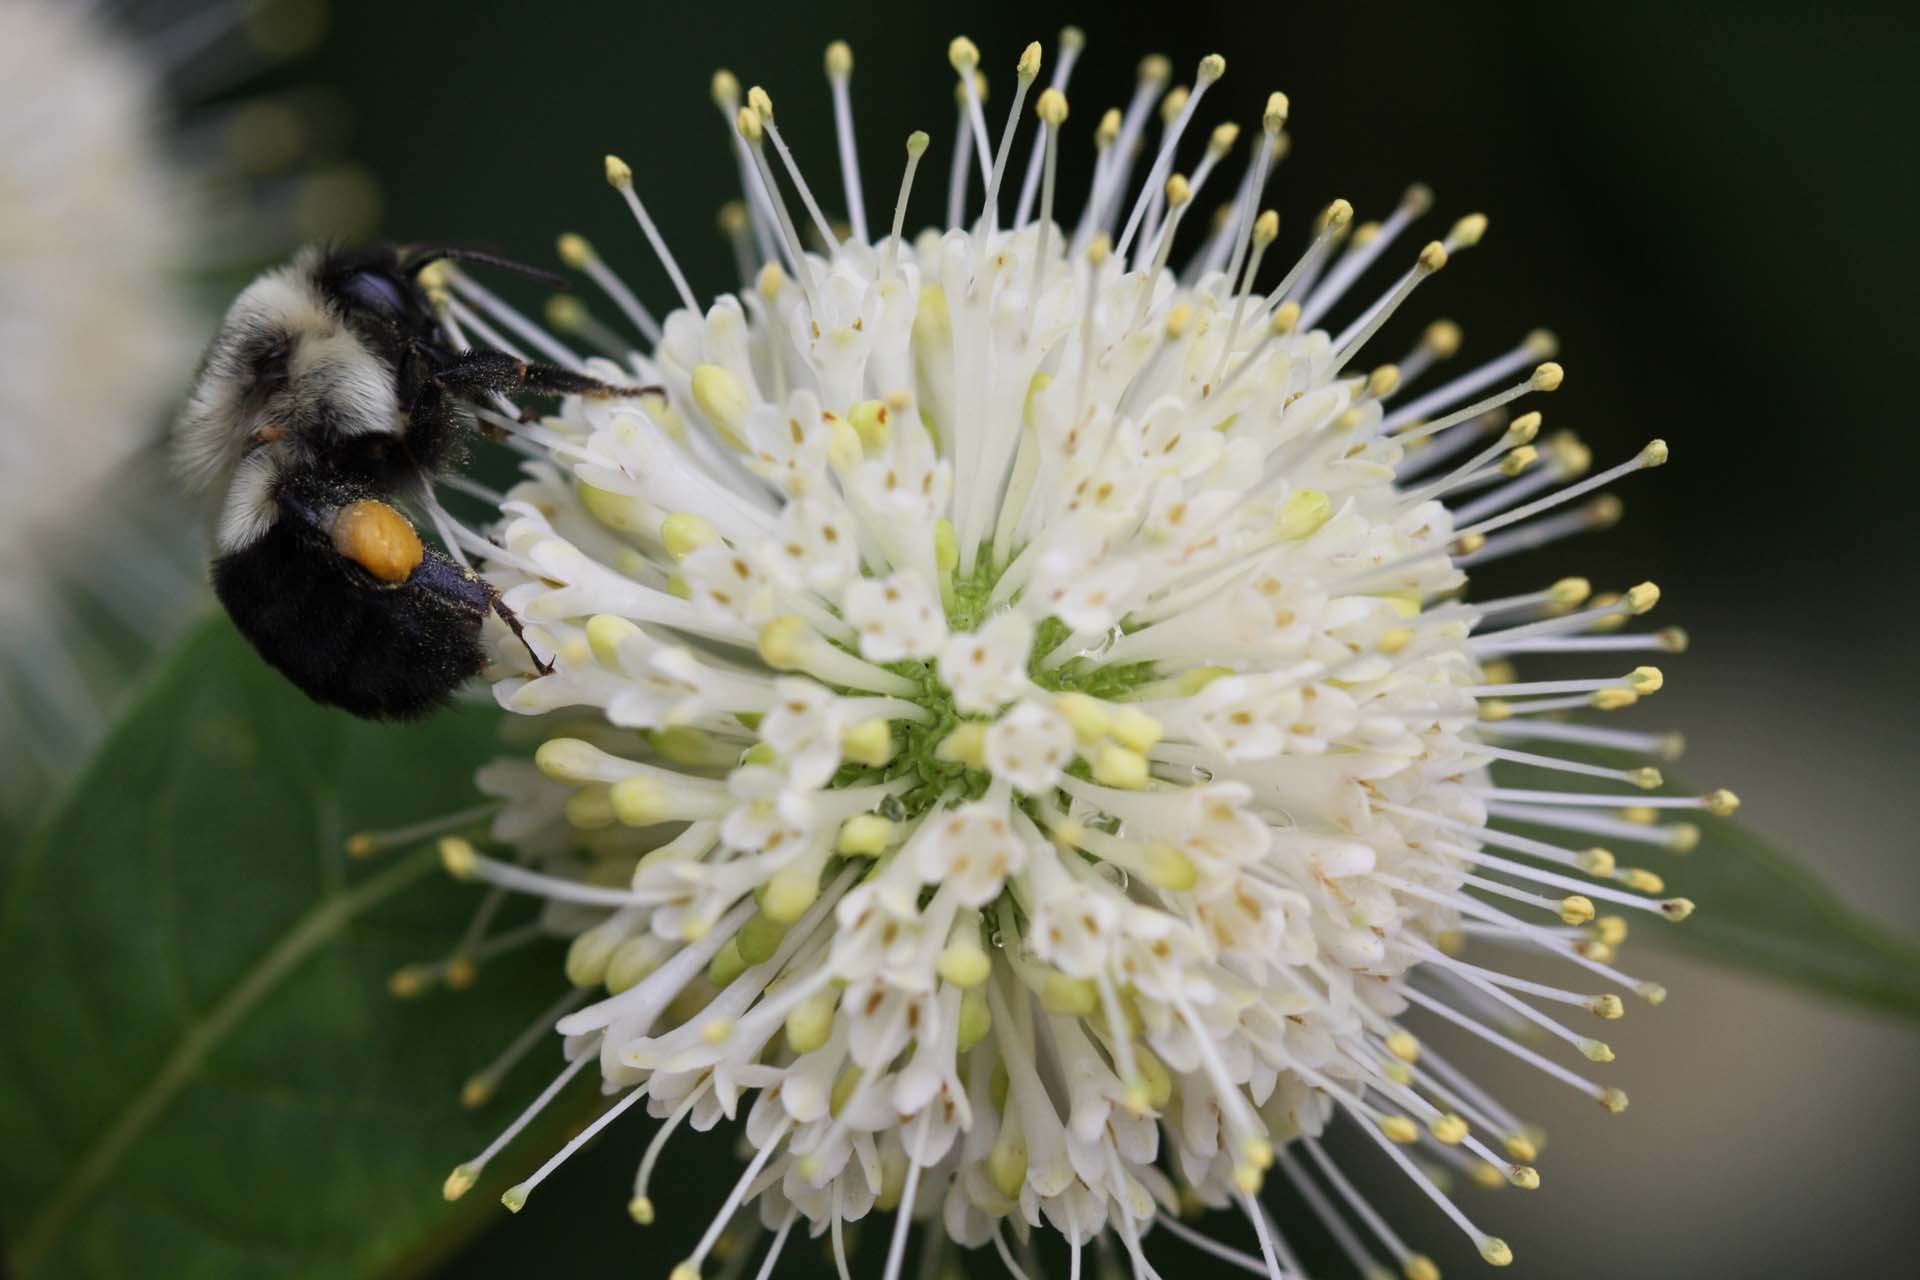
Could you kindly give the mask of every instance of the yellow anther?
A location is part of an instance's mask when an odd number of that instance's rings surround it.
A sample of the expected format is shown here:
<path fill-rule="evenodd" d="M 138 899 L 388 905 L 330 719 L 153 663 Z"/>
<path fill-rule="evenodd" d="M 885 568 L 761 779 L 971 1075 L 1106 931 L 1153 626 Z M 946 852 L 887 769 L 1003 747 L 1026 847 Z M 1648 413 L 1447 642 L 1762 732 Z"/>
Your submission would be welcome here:
<path fill-rule="evenodd" d="M 691 513 L 676 513 L 668 516 L 660 523 L 659 536 L 670 556 L 677 561 L 684 560 L 696 551 L 720 542 L 719 534 L 705 518 Z"/>
<path fill-rule="evenodd" d="M 1660 905 L 1661 912 L 1669 919 L 1677 922 L 1687 919 L 1695 911 L 1695 904 L 1689 899 L 1681 897 L 1664 900 Z"/>
<path fill-rule="evenodd" d="M 1602 529 L 1609 528 L 1618 523 L 1622 517 L 1625 505 L 1615 494 L 1602 494 L 1583 509 L 1585 517 L 1591 527 Z"/>
<path fill-rule="evenodd" d="M 1197 67 L 1196 82 L 1203 85 L 1210 84 L 1223 76 L 1226 69 L 1226 60 L 1222 55 L 1215 53 L 1204 56 Z"/>
<path fill-rule="evenodd" d="M 1591 875 L 1603 877 L 1612 875 L 1616 867 L 1615 855 L 1607 849 L 1595 847 L 1583 851 L 1576 855 L 1575 862 L 1579 869 Z"/>
<path fill-rule="evenodd" d="M 957 36 L 950 42 L 948 52 L 949 63 L 955 70 L 963 75 L 979 65 L 980 53 L 976 44 L 966 36 Z"/>
<path fill-rule="evenodd" d="M 1643 447 L 1639 455 L 1639 461 L 1646 467 L 1659 467 L 1669 460 L 1669 447 L 1663 439 L 1656 438 Z"/>
<path fill-rule="evenodd" d="M 1050 87 L 1040 94 L 1035 107 L 1036 114 L 1043 124 L 1056 128 L 1064 124 L 1069 115 L 1069 107 L 1067 98 L 1060 90 Z"/>
<path fill-rule="evenodd" d="M 1503 1139 L 1502 1146 L 1508 1156 L 1517 1162 L 1530 1163 L 1538 1159 L 1540 1144 L 1530 1135 L 1522 1133 L 1509 1135 Z"/>
<path fill-rule="evenodd" d="M 1376 645 L 1377 652 L 1390 656 L 1404 651 L 1411 644 L 1415 633 L 1407 627 L 1395 627 L 1382 633 Z"/>
<path fill-rule="evenodd" d="M 1697 825 L 1689 823 L 1675 823 L 1665 829 L 1666 843 L 1668 848 L 1677 853 L 1690 853 L 1698 846 L 1701 834 L 1700 829 Z"/>
<path fill-rule="evenodd" d="M 757 638 L 757 649 L 763 660 L 775 670 L 787 671 L 796 669 L 804 659 L 813 639 L 812 630 L 803 618 L 792 615 L 786 615 L 775 619 L 763 627 Z"/>
<path fill-rule="evenodd" d="M 628 1211 L 633 1221 L 642 1226 L 651 1225 L 655 1220 L 655 1210 L 651 1199 L 646 1196 L 636 1196 L 629 1200 Z"/>
<path fill-rule="evenodd" d="M 652 778 L 637 776 L 620 780 L 610 788 L 610 798 L 615 816 L 623 825 L 635 827 L 651 826 L 667 820 L 672 811 L 672 798 L 666 787 Z"/>
<path fill-rule="evenodd" d="M 1170 339 L 1177 339 L 1182 336 L 1190 324 L 1195 314 L 1193 306 L 1188 303 L 1180 303 L 1169 311 L 1164 330 Z"/>
<path fill-rule="evenodd" d="M 705 363 L 696 366 L 691 377 L 692 396 L 698 409 L 728 442 L 736 447 L 742 447 L 744 426 L 753 402 L 745 387 L 732 372 L 719 365 Z"/>
<path fill-rule="evenodd" d="M 1298 303 L 1290 300 L 1276 310 L 1269 323 L 1269 331 L 1276 336 L 1284 336 L 1293 332 L 1298 324 L 1301 313 L 1301 309 Z"/>
<path fill-rule="evenodd" d="M 1020 78 L 1030 82 L 1037 77 L 1042 67 L 1043 55 L 1041 45 L 1037 42 L 1030 42 L 1023 51 L 1016 65 L 1017 74 Z"/>
<path fill-rule="evenodd" d="M 836 843 L 836 850 L 844 855 L 874 857 L 884 852 L 894 840 L 896 828 L 894 823 L 876 814 L 861 814 L 848 819 L 841 826 Z"/>
<path fill-rule="evenodd" d="M 1105 785 L 1122 789 L 1137 790 L 1145 788 L 1149 775 L 1148 764 L 1142 753 L 1114 744 L 1106 744 L 1097 749 L 1092 765 L 1092 773 L 1095 780 Z"/>
<path fill-rule="evenodd" d="M 1278 238 L 1280 221 L 1277 211 L 1269 209 L 1262 212 L 1256 220 L 1252 233 L 1253 243 L 1262 246 L 1271 244 Z"/>
<path fill-rule="evenodd" d="M 388 978 L 387 987 L 390 996 L 396 999 L 410 999 L 420 996 L 430 989 L 436 979 L 433 969 L 425 965 L 408 965 L 394 971 Z"/>
<path fill-rule="evenodd" d="M 835 40 L 827 46 L 824 56 L 825 71 L 830 77 L 839 78 L 849 75 L 853 68 L 853 57 L 849 44 L 843 40 Z"/>
<path fill-rule="evenodd" d="M 1181 696 L 1191 696 L 1198 693 L 1217 680 L 1233 674 L 1231 669 L 1223 666 L 1207 666 L 1193 668 L 1183 673 L 1175 682 Z"/>
<path fill-rule="evenodd" d="M 1503 1267 L 1511 1264 L 1513 1257 L 1510 1247 L 1501 1239 L 1489 1236 L 1481 1238 L 1478 1242 L 1479 1251 L 1484 1260 L 1492 1266 Z"/>
<path fill-rule="evenodd" d="M 516 1184 L 501 1194 L 500 1201 L 509 1212 L 517 1213 L 523 1209 L 528 1198 L 529 1193 L 523 1184 Z"/>
<path fill-rule="evenodd" d="M 1517 476 L 1536 461 L 1538 456 L 1537 450 L 1530 445 L 1524 445 L 1510 451 L 1502 461 L 1499 467 L 1500 472 L 1507 477 Z"/>
<path fill-rule="evenodd" d="M 1504 699 L 1482 699 L 1478 706 L 1478 718 L 1484 722 L 1497 723 L 1509 719 L 1513 715 L 1511 704 Z"/>
<path fill-rule="evenodd" d="M 1623 868 L 1615 874 L 1615 879 L 1635 892 L 1652 895 L 1664 892 L 1665 886 L 1664 879 L 1652 871 L 1640 868 Z"/>
<path fill-rule="evenodd" d="M 1561 919 L 1568 925 L 1580 925 L 1594 919 L 1595 909 L 1591 900 L 1583 895 L 1569 895 L 1558 904 L 1558 911 Z"/>
<path fill-rule="evenodd" d="M 1110 108 L 1105 112 L 1096 126 L 1095 139 L 1097 148 L 1103 150 L 1113 145 L 1117 140 L 1122 124 L 1122 116 L 1118 108 Z"/>
<path fill-rule="evenodd" d="M 1589 696 L 1589 704 L 1599 710 L 1608 711 L 1618 710 L 1632 705 L 1638 701 L 1639 695 L 1633 689 L 1617 688 L 1600 689 Z"/>
<path fill-rule="evenodd" d="M 1507 1185 L 1507 1176 L 1500 1168 L 1485 1160 L 1477 1160 L 1468 1167 L 1468 1175 L 1476 1185 L 1487 1190 L 1497 1190 Z"/>
<path fill-rule="evenodd" d="M 1225 122 L 1215 127 L 1210 136 L 1208 150 L 1217 159 L 1224 158 L 1238 139 L 1239 125 L 1229 122 Z"/>
<path fill-rule="evenodd" d="M 759 146 L 764 140 L 765 123 L 762 117 L 750 106 L 743 106 L 737 112 L 735 118 L 737 133 L 750 145 Z"/>
<path fill-rule="evenodd" d="M 1623 1090 L 1616 1088 L 1606 1088 L 1596 1097 L 1602 1107 L 1612 1114 L 1619 1114 L 1625 1111 L 1629 1104 L 1629 1098 Z"/>
<path fill-rule="evenodd" d="M 973 988 L 984 982 L 991 972 L 991 958 L 976 942 L 951 943 L 942 950 L 936 962 L 936 969 L 942 979 L 960 988 Z"/>
<path fill-rule="evenodd" d="M 1446 264 L 1449 255 L 1444 245 L 1437 241 L 1428 243 L 1421 251 L 1417 260 L 1419 269 L 1430 274 L 1443 268 Z"/>
<path fill-rule="evenodd" d="M 769 262 L 761 267 L 756 277 L 756 289 L 762 298 L 770 302 L 777 300 L 785 286 L 787 277 L 779 263 Z"/>
<path fill-rule="evenodd" d="M 713 74 L 710 83 L 710 95 L 715 104 L 729 111 L 735 110 L 740 98 L 740 86 L 737 78 L 730 70 L 720 69 Z"/>
<path fill-rule="evenodd" d="M 782 924 L 792 924 L 804 915 L 818 897 L 819 887 L 817 871 L 810 867 L 788 867 L 776 873 L 767 883 L 763 897 L 762 910 L 769 919 Z"/>
<path fill-rule="evenodd" d="M 1380 1126 L 1381 1132 L 1392 1142 L 1402 1145 L 1409 1145 L 1419 1141 L 1421 1129 L 1409 1118 L 1402 1115 L 1389 1115 L 1382 1120 Z"/>
<path fill-rule="evenodd" d="M 1463 336 L 1460 327 L 1452 321 L 1443 319 L 1433 322 L 1423 333 L 1420 345 L 1422 351 L 1435 360 L 1449 359 L 1459 350 Z"/>
<path fill-rule="evenodd" d="M 1431 1118 L 1428 1123 L 1428 1130 L 1436 1140 L 1446 1145 L 1458 1145 L 1469 1135 L 1469 1127 L 1464 1119 L 1456 1114 L 1447 1113 Z"/>
<path fill-rule="evenodd" d="M 1603 1020 L 1616 1020 L 1624 1016 L 1624 1005 L 1617 995 L 1607 993 L 1591 997 L 1587 1003 L 1588 1010 Z"/>
<path fill-rule="evenodd" d="M 1170 208 L 1177 209 L 1182 207 L 1191 200 L 1192 190 L 1189 179 L 1184 174 L 1176 173 L 1167 178 L 1164 190 L 1167 202 Z"/>
<path fill-rule="evenodd" d="M 906 141 L 906 149 L 910 157 L 917 157 L 923 154 L 930 146 L 930 136 L 926 131 L 916 130 L 910 133 Z"/>
<path fill-rule="evenodd" d="M 627 190 L 632 188 L 632 168 L 618 156 L 607 154 L 604 159 L 604 169 L 605 177 L 609 184 L 620 190 Z"/>
<path fill-rule="evenodd" d="M 1433 1260 L 1424 1254 L 1408 1254 L 1402 1263 L 1402 1270 L 1406 1280 L 1440 1280 L 1441 1272 Z"/>
<path fill-rule="evenodd" d="M 1411 1064 L 1418 1060 L 1420 1048 L 1417 1038 L 1405 1031 L 1396 1031 L 1385 1039 L 1384 1046 L 1391 1055 L 1403 1062 Z"/>
<path fill-rule="evenodd" d="M 443 1183 L 443 1198 L 448 1201 L 455 1201 L 465 1195 L 477 1182 L 481 1170 L 470 1162 L 455 1167 L 449 1174 Z"/>
<path fill-rule="evenodd" d="M 1722 817 L 1729 816 L 1740 807 L 1740 799 L 1733 791 L 1722 788 L 1714 791 L 1705 797 L 1703 807 L 1711 814 Z"/>
<path fill-rule="evenodd" d="M 1588 1059 L 1597 1063 L 1608 1063 L 1614 1061 L 1614 1055 L 1610 1047 L 1603 1042 L 1588 1038 L 1582 1038 L 1579 1043 L 1580 1050 Z"/>
<path fill-rule="evenodd" d="M 1164 727 L 1158 719 L 1133 707 L 1123 705 L 1114 708 L 1111 714 L 1111 734 L 1125 747 L 1143 753 L 1159 742 L 1164 735 Z"/>
<path fill-rule="evenodd" d="M 1454 546 L 1456 553 L 1460 555 L 1470 555 L 1480 550 L 1485 545 L 1486 541 L 1484 534 L 1473 532 L 1462 535 L 1455 541 Z"/>
<path fill-rule="evenodd" d="M 1617 946 L 1623 943 L 1629 935 L 1629 927 L 1624 918 L 1617 915 L 1599 916 L 1593 923 L 1592 931 L 1595 937 L 1610 946 Z"/>
<path fill-rule="evenodd" d="M 1112 718 L 1106 704 L 1083 693 L 1070 691 L 1056 696 L 1054 706 L 1068 722 L 1081 742 L 1090 744 L 1098 741 L 1107 734 L 1112 724 Z"/>
<path fill-rule="evenodd" d="M 544 313 L 550 327 L 562 333 L 576 333 L 585 325 L 588 315 L 585 305 L 576 298 L 566 295 L 555 295 L 548 299 L 544 308 Z"/>
<path fill-rule="evenodd" d="M 1651 766 L 1642 766 L 1629 771 L 1629 777 L 1634 785 L 1644 790 L 1653 790 L 1662 786 L 1664 779 L 1660 770 Z"/>
<path fill-rule="evenodd" d="M 984 992 L 978 985 L 967 989 L 962 999 L 957 1031 L 957 1048 L 960 1053 L 965 1053 L 980 1041 L 991 1028 L 991 1011 Z M 1141 1051 L 1136 1050 L 1137 1059 Z"/>
<path fill-rule="evenodd" d="M 895 748 L 889 723 L 883 718 L 875 717 L 861 722 L 846 730 L 841 736 L 842 753 L 848 760 L 874 768 L 885 765 L 894 756 Z"/>
<path fill-rule="evenodd" d="M 774 109 L 769 95 L 761 86 L 755 85 L 748 90 L 747 99 L 748 106 L 766 123 L 774 120 Z"/>
<path fill-rule="evenodd" d="M 1656 667 L 1643 665 L 1635 668 L 1628 676 L 1628 684 L 1638 693 L 1644 696 L 1657 692 L 1663 687 L 1664 679 L 1662 672 Z"/>
<path fill-rule="evenodd" d="M 1281 515 L 1277 521 L 1277 531 L 1282 538 L 1307 537 L 1332 520 L 1332 500 L 1322 489 L 1294 489 L 1281 504 Z"/>
<path fill-rule="evenodd" d="M 1587 599 L 1591 593 L 1591 584 L 1587 579 L 1579 577 L 1569 577 L 1556 581 L 1549 590 L 1551 603 L 1555 606 L 1564 609 L 1576 607 Z"/>
<path fill-rule="evenodd" d="M 1092 1014 L 1099 1004 L 1098 988 L 1091 979 L 1078 978 L 1053 970 L 1047 974 L 1039 993 L 1043 1003 L 1053 1013 L 1082 1017 Z"/>
<path fill-rule="evenodd" d="M 1284 126 L 1288 118 L 1290 107 L 1289 99 L 1286 94 L 1276 91 L 1269 94 L 1262 111 L 1262 129 L 1269 135 L 1277 135 Z"/>
<path fill-rule="evenodd" d="M 803 1000 L 790 1011 L 785 1022 L 785 1033 L 790 1047 L 797 1053 L 809 1053 L 825 1045 L 830 1038 L 838 996 L 836 992 L 827 990 L 812 995 Z"/>
<path fill-rule="evenodd" d="M 1186 892 L 1194 887 L 1198 879 L 1198 869 L 1190 857 L 1179 849 L 1167 844 L 1156 842 L 1148 845 L 1143 870 L 1144 878 L 1158 887 L 1176 892 Z"/>
<path fill-rule="evenodd" d="M 1450 230 L 1446 242 L 1449 249 L 1455 251 L 1472 247 L 1478 244 L 1485 234 L 1488 224 L 1488 218 L 1482 213 L 1473 213 L 1460 218 Z"/>
<path fill-rule="evenodd" d="M 1503 443 L 1512 446 L 1529 444 L 1536 438 L 1542 421 L 1542 416 L 1537 410 L 1519 416 L 1510 423 L 1505 434 Z"/>
<path fill-rule="evenodd" d="M 476 869 L 478 855 L 471 842 L 461 837 L 447 836 L 438 841 L 438 852 L 443 867 L 450 876 L 462 880 L 470 878 Z"/>
<path fill-rule="evenodd" d="M 1333 200 L 1320 215 L 1320 230 L 1337 230 L 1347 225 L 1352 220 L 1353 210 L 1351 203 L 1342 198 Z"/>
<path fill-rule="evenodd" d="M 942 761 L 959 764 L 972 769 L 983 769 L 985 765 L 984 754 L 987 726 L 979 722 L 965 721 L 957 725 L 936 747 L 935 756 Z"/>
<path fill-rule="evenodd" d="M 557 238 L 556 247 L 561 261 L 570 268 L 578 270 L 583 269 L 595 258 L 589 242 L 583 237 L 574 233 L 563 233 Z"/>

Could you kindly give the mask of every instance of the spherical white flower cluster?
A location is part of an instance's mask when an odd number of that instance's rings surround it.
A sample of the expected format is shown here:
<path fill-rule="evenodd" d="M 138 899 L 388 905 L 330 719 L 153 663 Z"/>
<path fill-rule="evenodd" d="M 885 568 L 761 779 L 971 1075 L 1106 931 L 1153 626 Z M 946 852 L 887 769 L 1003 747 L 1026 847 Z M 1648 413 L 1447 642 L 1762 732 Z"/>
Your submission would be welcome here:
<path fill-rule="evenodd" d="M 1659 799 L 1501 789 L 1487 770 L 1498 759 L 1657 787 L 1658 775 L 1514 749 L 1528 739 L 1648 751 L 1662 738 L 1570 724 L 1558 711 L 1625 705 L 1658 686 L 1656 670 L 1528 684 L 1495 669 L 1513 652 L 1675 648 L 1675 637 L 1613 634 L 1655 602 L 1651 584 L 1603 599 L 1572 578 L 1523 596 L 1466 604 L 1463 565 L 1604 522 L 1606 510 L 1560 505 L 1666 456 L 1663 444 L 1588 480 L 1577 443 L 1533 447 L 1541 416 L 1503 407 L 1562 378 L 1543 336 L 1416 397 L 1401 390 L 1459 343 L 1439 324 L 1398 365 L 1359 361 L 1381 324 L 1486 226 L 1471 215 L 1423 249 L 1377 300 L 1346 306 L 1351 288 L 1430 201 L 1416 188 L 1384 224 L 1356 229 L 1342 200 L 1319 215 L 1302 256 L 1274 284 L 1257 283 L 1279 219 L 1257 208 L 1284 141 L 1285 98 L 1270 99 L 1237 190 L 1183 270 L 1167 265 L 1184 217 L 1237 139 L 1219 127 L 1189 177 L 1174 173 L 1184 132 L 1225 62 L 1207 57 L 1188 91 L 1150 58 L 1130 106 L 1100 122 L 1094 189 L 1075 221 L 1056 202 L 1055 173 L 1078 34 L 1066 33 L 1017 201 L 1007 161 L 1042 64 L 1038 45 L 1020 58 L 1006 133 L 989 136 L 970 41 L 953 44 L 961 98 L 953 209 L 976 162 L 988 196 L 978 217 L 904 238 L 904 208 L 927 138 L 914 134 L 891 234 L 868 235 L 856 180 L 845 46 L 828 53 L 852 228 L 830 224 L 780 136 L 769 98 L 717 77 L 749 200 L 727 218 L 752 284 L 699 308 L 618 159 L 607 170 L 682 296 L 660 326 L 582 240 L 561 245 L 652 340 L 652 353 L 582 358 L 453 271 L 441 277 L 443 315 L 461 333 L 659 390 L 630 398 L 573 400 L 543 422 L 480 414 L 529 459 L 488 540 L 468 537 L 553 672 L 498 644 L 498 702 L 541 725 L 538 753 L 484 770 L 499 857 L 449 836 L 442 852 L 454 873 L 547 897 L 577 993 L 542 1021 L 564 1036 L 568 1079 L 590 1062 L 616 1100 L 589 1133 L 640 1101 L 664 1120 L 640 1168 L 632 1212 L 651 1221 L 658 1155 L 674 1130 L 742 1116 L 753 1159 L 677 1277 L 695 1276 L 735 1215 L 752 1203 L 780 1249 L 796 1223 L 833 1236 L 874 1209 L 894 1211 L 885 1274 L 898 1276 L 910 1221 L 973 1247 L 1046 1226 L 1074 1250 L 1110 1232 L 1142 1276 L 1157 1227 L 1269 1276 L 1298 1270 L 1257 1192 L 1277 1163 L 1370 1276 L 1382 1251 L 1415 1279 L 1433 1268 L 1373 1215 L 1317 1142 L 1337 1116 L 1355 1122 L 1499 1264 L 1510 1258 L 1433 1180 L 1433 1166 L 1532 1187 L 1533 1132 L 1409 1034 L 1416 1007 L 1503 1046 L 1614 1110 L 1625 1097 L 1506 1037 L 1499 1026 L 1520 1019 L 1603 1061 L 1609 1052 L 1534 1007 L 1558 1002 L 1617 1017 L 1620 1000 L 1565 991 L 1456 957 L 1467 934 L 1534 949 L 1657 999 L 1607 963 L 1625 927 L 1594 900 L 1679 918 L 1691 907 L 1606 855 L 1494 829 L 1494 819 L 1676 845 L 1686 836 L 1587 806 L 1728 808 L 1731 796 Z M 1177 1219 L 1198 1204 L 1245 1214 L 1258 1256 L 1198 1235 Z M 553 311 L 565 333 L 619 343 L 576 302 Z M 783 170 L 818 238 L 805 248 L 777 180 Z M 447 1184 L 460 1195 L 526 1116 Z M 566 1152 L 505 1196 L 515 1209 Z M 484 1098 L 512 1055 L 475 1082 Z"/>

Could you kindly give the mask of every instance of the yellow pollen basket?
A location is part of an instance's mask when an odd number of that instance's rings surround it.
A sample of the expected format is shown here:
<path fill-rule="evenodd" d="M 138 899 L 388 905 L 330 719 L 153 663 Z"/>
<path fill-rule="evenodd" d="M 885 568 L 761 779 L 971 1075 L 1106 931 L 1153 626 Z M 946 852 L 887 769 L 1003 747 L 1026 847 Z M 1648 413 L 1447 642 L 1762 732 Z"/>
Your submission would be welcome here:
<path fill-rule="evenodd" d="M 380 581 L 395 585 L 406 582 L 425 557 L 423 546 L 413 526 L 393 508 L 376 500 L 367 499 L 350 504 L 339 511 L 332 525 L 332 537 L 336 550 Z"/>

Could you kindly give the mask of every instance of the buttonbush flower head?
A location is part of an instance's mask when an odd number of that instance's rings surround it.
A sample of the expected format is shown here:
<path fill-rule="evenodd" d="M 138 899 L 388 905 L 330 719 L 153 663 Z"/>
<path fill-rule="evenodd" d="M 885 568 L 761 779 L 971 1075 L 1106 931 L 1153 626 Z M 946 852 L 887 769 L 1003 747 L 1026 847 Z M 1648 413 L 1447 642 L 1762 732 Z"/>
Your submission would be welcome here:
<path fill-rule="evenodd" d="M 1268 1178 L 1291 1181 L 1363 1275 L 1435 1268 L 1377 1214 L 1320 1143 L 1335 1124 L 1357 1128 L 1497 1266 L 1511 1253 L 1441 1181 L 1534 1187 L 1540 1134 L 1417 1038 L 1430 1026 L 1491 1042 L 1609 1111 L 1627 1099 L 1593 1072 L 1612 1055 L 1583 1023 L 1662 992 L 1612 966 L 1628 912 L 1679 920 L 1692 906 L 1589 840 L 1684 847 L 1692 828 L 1654 824 L 1655 811 L 1731 808 L 1732 796 L 1652 797 L 1658 772 L 1561 757 L 1567 745 L 1658 755 L 1674 742 L 1565 715 L 1632 705 L 1662 683 L 1637 655 L 1683 641 L 1631 629 L 1659 596 L 1651 583 L 1600 596 L 1574 577 L 1496 600 L 1463 595 L 1470 567 L 1611 522 L 1604 485 L 1667 460 L 1659 440 L 1596 475 L 1576 440 L 1542 435 L 1537 400 L 1563 381 L 1546 334 L 1446 377 L 1460 334 L 1442 321 L 1389 361 L 1374 337 L 1487 229 L 1470 214 L 1429 242 L 1409 239 L 1432 196 L 1417 186 L 1378 224 L 1334 200 L 1281 252 L 1279 217 L 1261 204 L 1286 144 L 1283 94 L 1248 128 L 1195 129 L 1225 60 L 1203 58 L 1186 88 L 1150 57 L 1126 106 L 1096 120 L 1093 188 L 1072 206 L 1056 181 L 1080 36 L 1069 29 L 1048 74 L 1035 44 L 1013 66 L 1004 125 L 989 117 L 978 50 L 953 41 L 958 105 L 944 225 L 912 234 L 905 217 L 930 141 L 910 134 L 890 222 L 866 220 L 844 44 L 826 54 L 848 223 L 828 219 L 765 94 L 721 72 L 712 88 L 746 195 L 722 215 L 746 283 L 703 306 L 673 259 L 624 161 L 605 168 L 678 298 L 663 320 L 578 236 L 559 244 L 640 340 L 564 300 L 548 332 L 450 268 L 435 283 L 455 335 L 664 390 L 621 401 L 574 401 L 543 421 L 479 414 L 525 461 L 486 535 L 459 533 L 555 669 L 498 643 L 493 694 L 534 729 L 538 750 L 485 768 L 487 837 L 441 842 L 450 871 L 547 900 L 545 926 L 570 934 L 567 997 L 468 1087 L 479 1102 L 530 1042 L 557 1031 L 568 1065 L 535 1105 L 446 1183 L 456 1196 L 569 1078 L 596 1073 L 610 1103 L 583 1135 L 503 1197 L 515 1209 L 577 1144 L 639 1105 L 661 1121 L 636 1170 L 632 1216 L 693 1210 L 655 1175 L 680 1130 L 737 1122 L 751 1156 L 675 1278 L 696 1277 L 735 1220 L 761 1223 L 776 1256 L 797 1230 L 827 1236 L 844 1262 L 846 1224 L 878 1215 L 886 1276 L 900 1276 L 910 1225 L 1012 1261 L 1010 1238 L 1050 1232 L 1075 1253 L 1104 1234 L 1143 1277 L 1169 1235 L 1266 1276 L 1294 1273 L 1287 1235 L 1259 1198 Z M 1603 780 L 1610 791 L 1509 789 L 1489 777 L 1496 761 Z M 396 978 L 407 993 L 442 975 L 462 982 L 503 933 Z M 1508 659 L 1535 652 L 1580 655 L 1591 676 L 1530 681 Z M 1567 986 L 1508 975 L 1506 961 L 1526 950 L 1561 960 Z"/>

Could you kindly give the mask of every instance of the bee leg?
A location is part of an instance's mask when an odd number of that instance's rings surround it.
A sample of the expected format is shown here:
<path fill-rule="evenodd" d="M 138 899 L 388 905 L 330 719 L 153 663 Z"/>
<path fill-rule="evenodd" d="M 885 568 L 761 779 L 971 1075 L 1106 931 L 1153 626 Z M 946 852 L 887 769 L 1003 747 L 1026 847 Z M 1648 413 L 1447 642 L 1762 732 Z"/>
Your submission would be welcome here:
<path fill-rule="evenodd" d="M 587 375 L 537 361 L 529 361 L 488 349 L 476 349 L 456 354 L 452 361 L 433 371 L 433 380 L 450 393 L 465 396 L 491 392 L 509 396 L 525 393 L 558 396 L 575 394 L 598 398 L 632 397 L 644 394 L 665 394 L 664 388 L 614 385 Z"/>
<path fill-rule="evenodd" d="M 505 605 L 500 593 L 489 586 L 488 595 L 488 606 L 507 626 L 526 649 L 540 676 L 551 675 L 555 669 L 553 664 L 541 658 L 526 637 L 522 624 L 515 613 Z"/>

